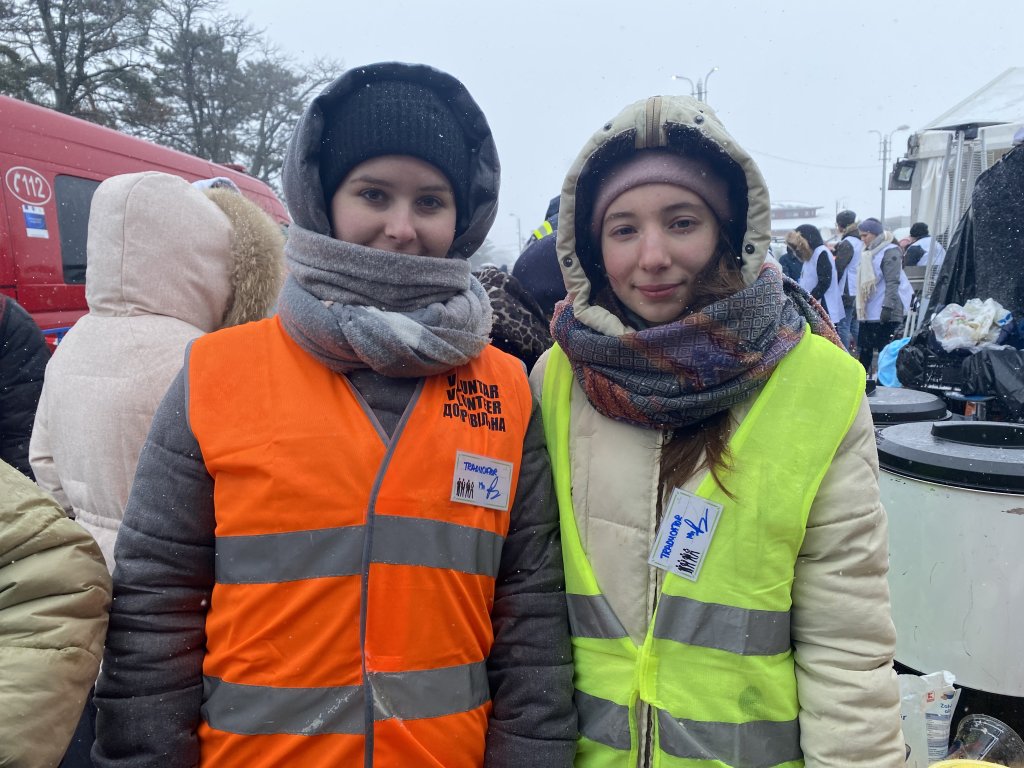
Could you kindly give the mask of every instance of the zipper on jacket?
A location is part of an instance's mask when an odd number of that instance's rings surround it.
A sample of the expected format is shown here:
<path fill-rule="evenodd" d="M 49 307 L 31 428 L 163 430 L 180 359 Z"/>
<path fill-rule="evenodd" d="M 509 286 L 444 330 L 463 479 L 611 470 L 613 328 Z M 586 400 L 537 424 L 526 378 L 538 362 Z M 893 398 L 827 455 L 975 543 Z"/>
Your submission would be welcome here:
<path fill-rule="evenodd" d="M 655 148 L 659 146 L 659 134 L 661 118 L 661 96 L 655 96 L 649 98 L 646 103 L 645 110 L 645 124 L 643 134 L 643 145 L 638 147 L 638 149 L 651 148 Z"/>
<path fill-rule="evenodd" d="M 370 562 L 372 562 L 373 539 L 377 497 L 389 465 L 405 426 L 410 418 L 424 388 L 427 379 L 423 378 L 419 382 L 390 438 L 387 442 L 387 447 L 371 489 L 365 522 L 366 530 L 362 560 L 360 622 L 360 642 L 362 683 L 364 694 L 364 768 L 373 768 L 374 741 L 375 733 L 375 697 L 366 663 L 366 643 Z M 350 387 L 364 411 L 372 414 L 372 410 L 355 387 L 349 382 Z M 374 415 L 375 426 L 379 427 L 379 422 Z"/>
<path fill-rule="evenodd" d="M 646 721 L 644 738 L 643 753 L 641 759 L 641 768 L 651 768 L 652 764 L 652 749 L 654 729 L 653 707 L 647 704 L 645 714 L 645 721 Z"/>

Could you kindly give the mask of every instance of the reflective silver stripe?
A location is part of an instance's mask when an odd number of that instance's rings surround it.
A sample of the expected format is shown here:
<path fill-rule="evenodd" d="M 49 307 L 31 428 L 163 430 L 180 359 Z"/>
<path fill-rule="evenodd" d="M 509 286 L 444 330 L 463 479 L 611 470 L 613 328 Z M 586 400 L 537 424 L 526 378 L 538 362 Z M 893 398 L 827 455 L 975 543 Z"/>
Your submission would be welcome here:
<path fill-rule="evenodd" d="M 244 735 L 292 734 L 305 735 L 340 734 L 363 734 L 365 722 L 364 694 L 361 686 L 310 688 L 285 688 L 237 684 L 206 676 L 203 681 L 202 718 L 215 730 Z M 472 711 L 489 701 L 489 685 L 484 661 L 447 668 L 397 673 L 371 673 L 369 677 L 374 693 L 374 716 L 376 720 L 398 719 L 409 720 L 438 717 Z"/>
<path fill-rule="evenodd" d="M 663 594 L 658 604 L 654 630 L 655 637 L 706 648 L 711 648 L 744 655 L 775 655 L 789 650 L 791 646 L 790 613 L 747 609 L 710 603 L 705 603 L 682 597 Z"/>
<path fill-rule="evenodd" d="M 629 707 L 589 695 L 577 689 L 575 693 L 575 702 L 578 713 L 580 734 L 591 740 L 619 750 L 630 750 L 631 744 L 629 721 Z"/>
<path fill-rule="evenodd" d="M 375 720 L 394 718 L 405 720 L 437 717 L 470 711 L 485 704 L 489 699 L 489 687 L 485 663 L 481 662 L 439 669 L 394 673 L 369 673 L 369 680 L 374 692 Z"/>
<path fill-rule="evenodd" d="M 627 637 L 626 631 L 603 594 L 589 595 L 567 594 L 567 599 L 571 633 L 575 637 L 610 639 Z"/>
<path fill-rule="evenodd" d="M 376 515 L 374 519 L 373 548 L 372 558 L 374 562 L 403 565 L 415 565 L 456 570 L 461 572 L 497 577 L 503 541 L 502 537 L 489 531 L 439 521 L 395 516 Z"/>
<path fill-rule="evenodd" d="M 313 688 L 280 688 L 235 684 L 212 677 L 203 677 L 202 719 L 216 730 L 243 735 L 293 734 L 302 735 L 339 734 L 362 734 L 364 729 L 363 692 L 361 686 Z"/>
<path fill-rule="evenodd" d="M 245 536 L 219 536 L 216 540 L 215 580 L 222 584 L 248 584 L 285 582 L 306 579 L 360 574 L 361 570 L 362 550 L 365 531 L 363 525 L 305 531 Z"/>
<path fill-rule="evenodd" d="M 274 583 L 334 576 L 354 575 L 361 573 L 365 530 L 363 526 L 247 536 L 223 536 L 216 539 L 216 582 L 224 584 Z M 432 520 L 379 515 L 374 518 L 373 560 L 377 562 L 451 569 L 462 572 L 496 577 L 504 538 L 489 531 Z"/>
<path fill-rule="evenodd" d="M 677 720 L 664 710 L 658 710 L 659 742 L 661 750 L 677 758 L 700 760 L 717 760 L 725 764 L 750 768 L 764 768 L 802 759 L 798 721 L 755 721 L 742 724 L 685 720 Z"/>

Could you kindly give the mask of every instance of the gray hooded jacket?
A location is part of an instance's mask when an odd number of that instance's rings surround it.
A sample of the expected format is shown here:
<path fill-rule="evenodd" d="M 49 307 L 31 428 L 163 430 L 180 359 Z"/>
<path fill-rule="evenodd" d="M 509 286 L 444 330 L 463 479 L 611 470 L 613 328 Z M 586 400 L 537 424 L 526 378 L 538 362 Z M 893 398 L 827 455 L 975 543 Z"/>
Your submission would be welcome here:
<path fill-rule="evenodd" d="M 102 768 L 121 766 L 191 768 L 198 764 L 197 728 L 203 699 L 202 671 L 205 611 L 213 584 L 215 513 L 212 482 L 186 417 L 189 407 L 186 370 L 174 381 L 156 416 L 142 455 L 117 545 L 116 598 L 96 700 L 100 715 L 94 763 Z M 536 407 L 524 443 L 519 481 L 496 580 L 492 619 L 494 642 L 486 663 L 492 702 L 484 765 L 490 768 L 533 766 L 569 768 L 575 755 L 576 717 L 572 702 L 572 671 L 557 519 L 542 428 Z M 485 119 L 457 80 L 427 66 L 389 64 L 351 70 L 332 84 L 311 104 L 297 126 L 285 164 L 284 179 L 289 211 L 296 225 L 323 235 L 331 235 L 319 174 L 319 158 L 324 100 L 340 98 L 376 73 L 428 83 L 445 95 L 465 122 L 467 135 L 477 136 L 470 208 L 452 248 L 452 255 L 466 257 L 478 248 L 495 216 L 499 164 Z M 388 379 L 369 370 L 359 370 L 349 377 L 388 435 L 392 434 L 421 379 Z"/>

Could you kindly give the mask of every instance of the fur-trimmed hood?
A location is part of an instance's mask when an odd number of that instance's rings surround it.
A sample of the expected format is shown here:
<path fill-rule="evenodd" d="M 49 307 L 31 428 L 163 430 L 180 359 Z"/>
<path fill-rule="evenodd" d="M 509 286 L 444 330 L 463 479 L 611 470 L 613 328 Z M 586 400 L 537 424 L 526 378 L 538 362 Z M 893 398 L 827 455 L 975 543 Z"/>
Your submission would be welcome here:
<path fill-rule="evenodd" d="M 260 318 L 269 313 L 282 281 L 283 235 L 277 225 L 252 202 L 231 190 L 200 191 L 181 178 L 163 173 L 147 172 L 112 177 L 101 184 L 94 195 L 89 226 L 86 294 L 90 310 L 67 334 L 48 364 L 31 438 L 30 460 L 39 485 L 53 493 L 100 545 L 111 572 L 116 537 L 138 459 L 155 410 L 181 366 L 187 345 L 199 336 L 222 327 Z"/>
<path fill-rule="evenodd" d="M 793 230 L 787 233 L 785 241 L 787 245 L 802 262 L 808 262 L 813 254 L 813 250 L 805 237 L 799 231 Z"/>
<path fill-rule="evenodd" d="M 205 193 L 228 218 L 231 224 L 231 297 L 220 327 L 234 326 L 266 317 L 273 307 L 282 284 L 284 275 L 283 251 L 285 238 L 280 226 L 254 203 L 236 192 L 226 189 L 212 189 Z"/>
<path fill-rule="evenodd" d="M 273 305 L 282 282 L 284 236 L 277 224 L 252 202 L 231 190 L 217 189 L 202 192 L 180 177 L 156 171 L 113 176 L 101 183 L 92 200 L 87 245 L 86 297 L 91 314 L 98 317 L 123 317 L 150 314 L 176 318 L 204 332 L 264 317 Z"/>
<path fill-rule="evenodd" d="M 573 307 L 576 318 L 597 331 L 609 335 L 621 335 L 628 330 L 614 313 L 590 301 L 602 272 L 595 254 L 591 253 L 588 234 L 594 190 L 603 171 L 630 154 L 643 149 L 666 148 L 709 161 L 728 183 L 734 218 L 723 225 L 732 235 L 741 260 L 740 269 L 748 285 L 755 279 L 768 252 L 771 228 L 769 195 L 765 181 L 753 160 L 730 136 L 709 107 L 696 99 L 680 96 L 654 96 L 629 105 L 593 135 L 580 152 L 567 175 L 562 188 L 557 235 L 557 254 L 567 290 L 573 297 Z"/>

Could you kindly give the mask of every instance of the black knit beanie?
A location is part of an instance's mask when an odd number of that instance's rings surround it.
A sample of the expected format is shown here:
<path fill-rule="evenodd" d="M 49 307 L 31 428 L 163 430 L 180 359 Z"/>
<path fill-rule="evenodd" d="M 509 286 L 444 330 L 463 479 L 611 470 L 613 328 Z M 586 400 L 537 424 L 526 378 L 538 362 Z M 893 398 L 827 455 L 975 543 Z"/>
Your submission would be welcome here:
<path fill-rule="evenodd" d="M 836 225 L 842 229 L 845 229 L 853 224 L 856 220 L 856 213 L 848 209 L 840 211 L 836 214 Z"/>
<path fill-rule="evenodd" d="M 460 217 L 467 212 L 469 198 L 470 152 L 464 131 L 449 106 L 436 92 L 422 85 L 406 81 L 382 80 L 367 83 L 325 112 L 320 165 L 320 176 L 328 211 L 335 192 L 350 171 L 364 161 L 384 155 L 407 155 L 417 157 L 437 167 L 451 183 Z"/>

